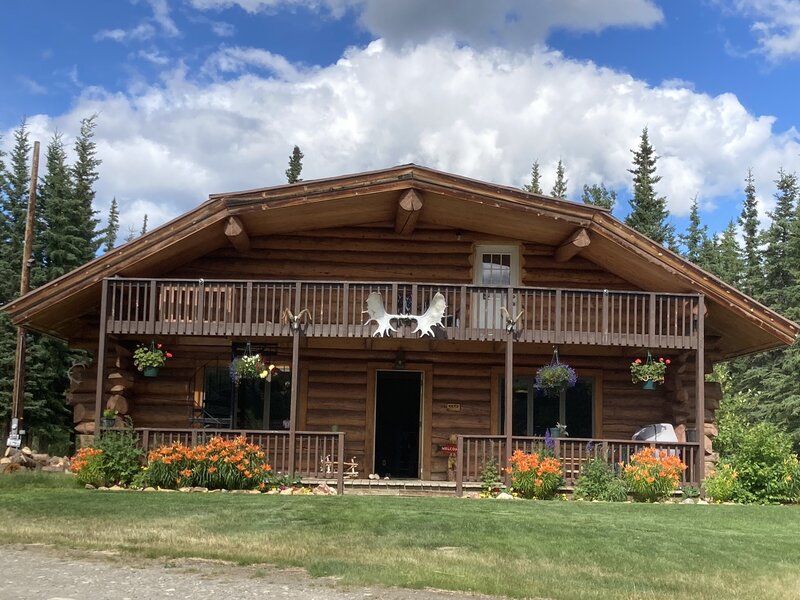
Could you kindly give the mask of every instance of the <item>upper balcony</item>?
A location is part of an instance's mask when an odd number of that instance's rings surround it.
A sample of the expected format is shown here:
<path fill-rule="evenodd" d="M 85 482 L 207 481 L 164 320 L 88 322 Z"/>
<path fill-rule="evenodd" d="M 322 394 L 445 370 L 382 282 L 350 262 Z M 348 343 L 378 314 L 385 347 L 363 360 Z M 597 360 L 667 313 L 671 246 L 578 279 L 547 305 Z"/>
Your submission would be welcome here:
<path fill-rule="evenodd" d="M 293 335 L 288 316 L 308 312 L 300 318 L 306 337 L 353 338 L 374 336 L 378 327 L 375 321 L 368 323 L 367 298 L 376 291 L 386 312 L 395 314 L 393 338 L 417 338 L 415 316 L 423 315 L 438 292 L 446 304 L 440 327 L 431 328 L 437 338 L 455 340 L 506 340 L 510 320 L 514 322 L 517 342 L 697 349 L 699 295 L 627 291 L 518 287 L 494 287 L 429 283 L 226 280 L 142 279 L 115 278 L 106 280 L 106 332 L 114 334 L 261 337 Z"/>

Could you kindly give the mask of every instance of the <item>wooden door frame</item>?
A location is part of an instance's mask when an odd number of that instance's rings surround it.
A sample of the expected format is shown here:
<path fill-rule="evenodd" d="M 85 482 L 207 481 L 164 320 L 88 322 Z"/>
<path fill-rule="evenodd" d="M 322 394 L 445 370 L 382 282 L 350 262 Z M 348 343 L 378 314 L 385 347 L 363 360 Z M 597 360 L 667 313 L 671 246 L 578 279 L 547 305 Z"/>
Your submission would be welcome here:
<path fill-rule="evenodd" d="M 592 405 L 593 413 L 593 438 L 602 439 L 604 434 L 603 429 L 603 370 L 581 368 L 577 375 L 580 377 L 593 379 L 593 401 Z M 500 383 L 504 377 L 504 367 L 499 366 L 491 368 L 491 381 L 490 400 L 491 404 L 490 413 L 492 421 L 491 426 L 491 435 L 500 435 L 500 421 L 501 408 Z M 537 368 L 525 367 L 515 369 L 514 377 L 533 377 L 536 373 Z"/>
<path fill-rule="evenodd" d="M 420 372 L 422 376 L 420 393 L 421 397 L 420 412 L 420 458 L 419 477 L 424 480 L 430 479 L 431 471 L 432 416 L 433 394 L 433 366 L 428 363 L 412 363 L 407 363 L 403 371 L 414 372 Z M 368 362 L 367 367 L 366 428 L 365 439 L 365 471 L 369 474 L 374 473 L 375 432 L 377 379 L 377 371 L 395 371 L 393 362 Z"/>

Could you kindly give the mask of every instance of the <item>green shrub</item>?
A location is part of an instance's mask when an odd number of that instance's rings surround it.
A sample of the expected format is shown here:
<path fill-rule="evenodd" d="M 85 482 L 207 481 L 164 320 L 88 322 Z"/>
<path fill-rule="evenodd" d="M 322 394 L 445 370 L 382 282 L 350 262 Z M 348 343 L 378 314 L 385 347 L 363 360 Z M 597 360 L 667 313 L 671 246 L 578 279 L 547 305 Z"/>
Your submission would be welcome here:
<path fill-rule="evenodd" d="M 503 487 L 497 462 L 495 459 L 491 459 L 485 463 L 480 475 L 481 479 L 481 497 L 494 497 L 502 491 Z"/>
<path fill-rule="evenodd" d="M 102 471 L 107 481 L 123 485 L 129 485 L 140 469 L 143 452 L 138 448 L 136 438 L 131 430 L 111 430 L 103 433 L 95 447 L 103 451 L 102 458 Z"/>
<path fill-rule="evenodd" d="M 78 450 L 77 454 L 71 458 L 71 469 L 75 476 L 75 480 L 79 485 L 84 486 L 88 484 L 97 487 L 106 486 L 108 482 L 103 469 L 103 451 L 97 448 L 87 447 Z"/>
<path fill-rule="evenodd" d="M 738 480 L 738 474 L 736 470 L 728 464 L 720 462 L 714 473 L 705 478 L 702 485 L 707 495 L 713 500 L 719 502 L 726 502 L 732 500 L 737 494 Z"/>
<path fill-rule="evenodd" d="M 614 472 L 611 465 L 605 460 L 597 458 L 585 462 L 575 483 L 573 494 L 576 499 L 597 500 L 613 502 L 619 502 L 627 500 L 627 493 L 624 482 Z"/>
<path fill-rule="evenodd" d="M 763 503 L 796 501 L 798 494 L 797 472 L 797 459 L 792 450 L 792 441 L 789 435 L 779 430 L 774 424 L 760 423 L 747 429 L 738 440 L 738 444 L 724 461 L 737 473 L 738 484 L 732 498 L 737 501 Z"/>

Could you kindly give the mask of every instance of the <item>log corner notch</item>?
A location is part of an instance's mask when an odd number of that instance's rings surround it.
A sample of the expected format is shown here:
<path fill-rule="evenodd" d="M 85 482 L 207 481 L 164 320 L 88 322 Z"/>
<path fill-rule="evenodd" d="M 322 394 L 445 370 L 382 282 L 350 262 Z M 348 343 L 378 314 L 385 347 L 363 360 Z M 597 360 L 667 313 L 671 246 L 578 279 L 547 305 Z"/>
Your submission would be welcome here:
<path fill-rule="evenodd" d="M 584 228 L 578 228 L 563 242 L 557 248 L 554 253 L 554 258 L 556 262 L 566 262 L 578 254 L 591 244 L 591 238 L 588 231 Z"/>
<path fill-rule="evenodd" d="M 249 250 L 251 246 L 250 238 L 242 221 L 237 216 L 230 216 L 225 224 L 225 234 L 230 242 L 238 252 L 245 252 Z"/>
<path fill-rule="evenodd" d="M 422 199 L 416 190 L 410 189 L 402 194 L 398 202 L 395 225 L 395 232 L 402 235 L 410 235 L 413 231 L 420 214 L 423 204 Z"/>

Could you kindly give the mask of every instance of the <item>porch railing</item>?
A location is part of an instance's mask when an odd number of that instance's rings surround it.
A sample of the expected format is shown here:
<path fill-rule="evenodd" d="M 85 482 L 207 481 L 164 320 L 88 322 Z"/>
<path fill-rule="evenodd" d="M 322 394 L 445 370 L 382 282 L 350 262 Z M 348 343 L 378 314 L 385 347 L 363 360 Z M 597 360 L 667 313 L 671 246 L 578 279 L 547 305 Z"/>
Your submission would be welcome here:
<path fill-rule="evenodd" d="M 295 433 L 294 449 L 290 448 L 291 436 L 289 431 L 264 431 L 260 430 L 140 428 L 135 430 L 139 445 L 145 453 L 156 448 L 178 443 L 191 447 L 204 444 L 214 437 L 220 437 L 227 440 L 242 436 L 250 443 L 260 446 L 264 451 L 268 461 L 274 472 L 285 474 L 290 473 L 290 456 L 294 451 L 294 475 L 307 478 L 336 479 L 338 493 L 343 494 L 344 466 L 344 448 L 345 432 L 315 432 L 299 431 Z"/>
<path fill-rule="evenodd" d="M 678 456 L 688 468 L 682 474 L 680 486 L 700 486 L 695 473 L 696 457 L 699 447 L 699 443 L 661 442 L 557 437 L 552 439 L 552 452 L 561 463 L 563 476 L 567 485 L 573 485 L 579 474 L 582 466 L 588 459 L 601 458 L 613 465 L 627 464 L 631 456 L 644 448 L 649 447 L 668 454 Z M 515 451 L 531 452 L 545 448 L 545 437 L 513 437 L 511 452 L 506 452 L 506 436 L 477 436 L 459 435 L 457 439 L 456 472 L 456 494 L 461 496 L 464 482 L 476 482 L 481 480 L 481 473 L 487 464 L 493 460 L 500 468 L 506 467 L 508 457 Z"/>
<path fill-rule="evenodd" d="M 697 319 L 699 300 L 697 295 L 623 291 L 384 282 L 239 281 L 233 280 L 133 279 L 113 278 L 105 281 L 108 288 L 107 332 L 114 334 L 233 336 L 251 337 L 292 335 L 292 331 L 286 318 L 287 309 L 295 315 L 305 309 L 310 314 L 304 333 L 310 337 L 370 337 L 375 331 L 376 323 L 366 324 L 367 297 L 373 292 L 380 292 L 386 312 L 394 314 L 422 315 L 437 292 L 444 296 L 447 308 L 437 335 L 457 340 L 482 340 L 505 339 L 507 322 L 500 308 L 517 317 L 517 340 L 523 342 L 562 343 L 692 349 L 697 346 Z M 413 324 L 398 322 L 396 337 L 412 337 Z"/>

